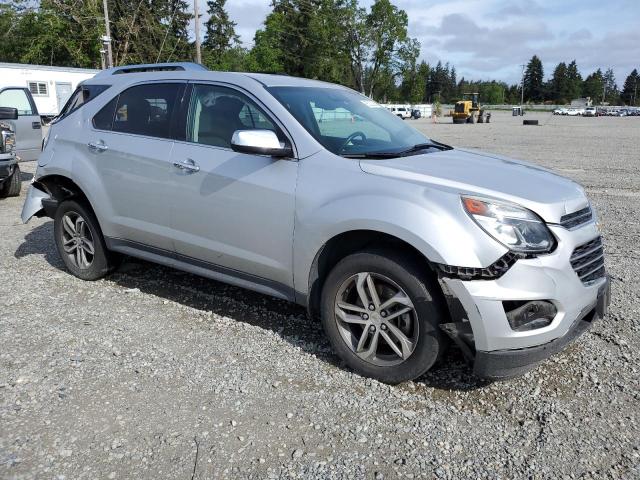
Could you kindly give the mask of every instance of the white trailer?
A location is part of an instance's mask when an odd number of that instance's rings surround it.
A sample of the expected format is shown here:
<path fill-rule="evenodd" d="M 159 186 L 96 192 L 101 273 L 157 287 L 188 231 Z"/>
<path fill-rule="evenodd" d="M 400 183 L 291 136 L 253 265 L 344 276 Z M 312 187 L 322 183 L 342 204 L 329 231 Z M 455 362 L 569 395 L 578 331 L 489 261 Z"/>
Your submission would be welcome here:
<path fill-rule="evenodd" d="M 0 63 L 0 89 L 10 86 L 28 88 L 31 93 L 41 116 L 54 116 L 58 114 L 79 83 L 94 76 L 100 70 L 76 68 L 7 63 Z"/>

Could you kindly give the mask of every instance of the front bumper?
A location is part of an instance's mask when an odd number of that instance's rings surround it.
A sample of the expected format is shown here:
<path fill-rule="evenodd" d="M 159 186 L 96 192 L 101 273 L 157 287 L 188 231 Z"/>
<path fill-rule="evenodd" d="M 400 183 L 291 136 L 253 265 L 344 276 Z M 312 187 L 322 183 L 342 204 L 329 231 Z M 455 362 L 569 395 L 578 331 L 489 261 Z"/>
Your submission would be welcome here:
<path fill-rule="evenodd" d="M 564 336 L 542 345 L 515 350 L 483 351 L 476 351 L 474 366 L 474 374 L 482 378 L 495 379 L 504 379 L 520 375 L 533 368 L 549 357 L 561 351 L 591 327 L 592 323 L 596 320 L 605 318 L 610 300 L 610 282 L 607 278 L 605 282 L 600 288 L 595 306 L 585 311 L 583 315 L 576 320 Z"/>
<path fill-rule="evenodd" d="M 22 223 L 27 223 L 33 215 L 38 215 L 45 210 L 47 201 L 51 202 L 52 200 L 50 195 L 31 184 L 27 192 L 21 215 Z"/>
<path fill-rule="evenodd" d="M 473 358 L 476 371 L 479 375 L 494 378 L 501 378 L 518 374 L 560 350 L 583 331 L 585 326 L 595 319 L 591 314 L 601 302 L 608 303 L 609 295 L 603 295 L 603 290 L 609 291 L 608 280 L 604 277 L 583 284 L 571 265 L 570 258 L 575 249 L 599 236 L 597 226 L 592 222 L 574 230 L 567 230 L 559 226 L 549 226 L 558 240 L 557 248 L 551 253 L 534 258 L 517 260 L 503 276 L 494 280 L 463 280 L 451 278 L 442 279 L 450 292 L 459 300 L 468 321 L 451 324 L 458 336 L 465 336 L 470 347 L 467 356 Z M 543 327 L 522 331 L 512 329 L 507 318 L 504 305 L 504 301 L 545 301 L 553 303 L 557 312 L 551 323 Z M 455 332 L 445 330 L 452 338 Z"/>

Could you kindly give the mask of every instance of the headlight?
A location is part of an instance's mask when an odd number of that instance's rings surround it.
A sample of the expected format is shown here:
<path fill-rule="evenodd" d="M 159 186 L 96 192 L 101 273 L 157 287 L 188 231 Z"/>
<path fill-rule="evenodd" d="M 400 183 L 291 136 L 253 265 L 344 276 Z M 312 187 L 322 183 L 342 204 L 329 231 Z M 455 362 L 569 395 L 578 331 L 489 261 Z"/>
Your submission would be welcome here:
<path fill-rule="evenodd" d="M 5 153 L 10 153 L 14 151 L 15 145 L 15 136 L 13 132 L 6 130 L 2 130 L 0 133 L 0 152 Z"/>
<path fill-rule="evenodd" d="M 553 236 L 543 221 L 534 212 L 516 205 L 468 197 L 462 197 L 462 202 L 466 211 L 477 224 L 488 234 L 514 252 L 537 253 L 548 252 L 553 248 L 555 241 Z"/>

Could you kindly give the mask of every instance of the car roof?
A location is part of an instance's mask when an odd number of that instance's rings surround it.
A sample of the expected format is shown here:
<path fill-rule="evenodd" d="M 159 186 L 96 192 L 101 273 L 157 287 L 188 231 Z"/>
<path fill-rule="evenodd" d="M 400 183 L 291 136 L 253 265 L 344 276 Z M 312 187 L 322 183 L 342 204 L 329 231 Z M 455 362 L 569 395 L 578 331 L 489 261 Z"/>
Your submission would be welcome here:
<path fill-rule="evenodd" d="M 201 67 L 181 70 L 141 71 L 135 71 L 135 67 L 148 67 L 146 66 L 129 66 L 125 67 L 118 67 L 102 71 L 90 79 L 82 83 L 88 85 L 105 84 L 114 85 L 122 83 L 135 83 L 143 81 L 174 80 L 197 81 L 218 81 L 232 83 L 244 83 L 248 80 L 252 80 L 261 84 L 265 87 L 274 87 L 285 86 L 348 89 L 344 86 L 321 81 L 285 75 L 241 72 L 231 72 L 209 71 Z"/>

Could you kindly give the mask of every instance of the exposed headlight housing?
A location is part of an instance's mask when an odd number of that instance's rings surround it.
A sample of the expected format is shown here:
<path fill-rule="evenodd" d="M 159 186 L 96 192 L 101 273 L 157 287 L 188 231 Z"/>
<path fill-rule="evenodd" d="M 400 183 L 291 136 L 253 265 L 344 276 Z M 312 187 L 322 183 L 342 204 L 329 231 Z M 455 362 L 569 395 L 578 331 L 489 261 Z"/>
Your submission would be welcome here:
<path fill-rule="evenodd" d="M 555 245 L 555 239 L 543 220 L 533 212 L 517 205 L 498 202 L 491 200 L 462 196 L 462 203 L 465 210 L 476 223 L 488 234 L 514 252 L 529 253 L 545 253 L 551 251 Z"/>

